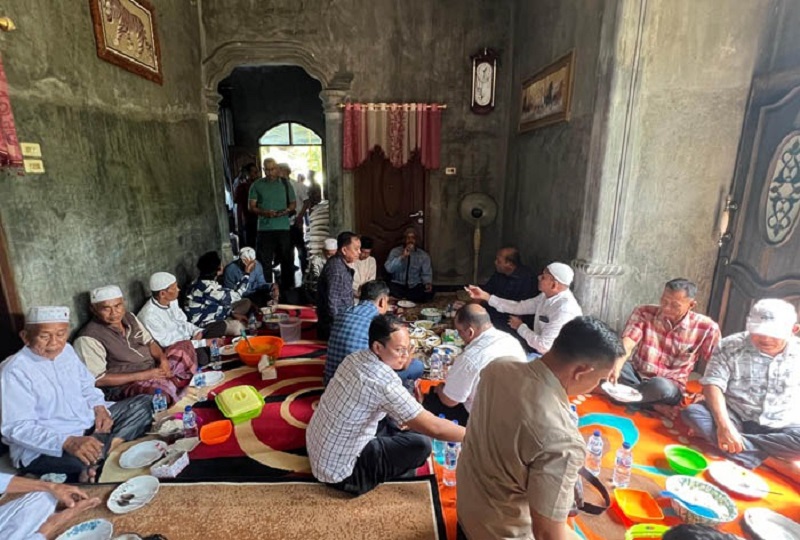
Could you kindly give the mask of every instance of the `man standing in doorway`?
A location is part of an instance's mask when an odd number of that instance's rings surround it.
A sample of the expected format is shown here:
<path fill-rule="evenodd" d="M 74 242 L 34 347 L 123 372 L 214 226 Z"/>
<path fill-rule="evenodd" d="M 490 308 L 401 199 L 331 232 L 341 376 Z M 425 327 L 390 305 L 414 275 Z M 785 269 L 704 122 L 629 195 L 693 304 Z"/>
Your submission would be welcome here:
<path fill-rule="evenodd" d="M 272 276 L 273 258 L 276 254 L 281 270 L 281 292 L 287 292 L 294 288 L 294 277 L 289 215 L 294 212 L 296 205 L 294 191 L 287 181 L 280 178 L 280 170 L 274 159 L 268 157 L 264 162 L 265 177 L 255 182 L 250 189 L 249 198 L 249 210 L 258 216 L 257 256 L 267 274 Z"/>

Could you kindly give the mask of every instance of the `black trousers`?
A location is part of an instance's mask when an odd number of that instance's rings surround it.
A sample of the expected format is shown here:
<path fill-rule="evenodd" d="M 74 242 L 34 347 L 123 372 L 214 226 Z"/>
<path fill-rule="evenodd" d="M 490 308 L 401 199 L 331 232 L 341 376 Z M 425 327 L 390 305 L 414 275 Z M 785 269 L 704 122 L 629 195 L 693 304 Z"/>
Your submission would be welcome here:
<path fill-rule="evenodd" d="M 466 426 L 469 417 L 469 413 L 466 409 L 463 404 L 459 404 L 454 407 L 449 407 L 441 402 L 440 398 L 433 388 L 429 393 L 424 396 L 423 401 L 423 407 L 436 416 L 443 414 L 446 419 L 451 420 L 457 420 L 461 426 Z"/>
<path fill-rule="evenodd" d="M 308 265 L 307 251 L 302 227 L 292 224 L 290 228 L 290 234 L 292 246 L 297 249 L 299 259 L 303 275 L 305 275 Z"/>
<path fill-rule="evenodd" d="M 280 264 L 281 280 L 280 285 L 283 291 L 294 288 L 294 274 L 293 251 L 289 229 L 280 231 L 259 231 L 257 238 L 257 258 L 264 268 L 265 276 L 269 282 L 274 282 L 273 271 L 273 258 L 277 258 L 278 263 Z"/>
<path fill-rule="evenodd" d="M 413 287 L 407 287 L 404 285 L 394 282 L 390 282 L 389 285 L 391 296 L 401 299 L 406 299 L 418 303 L 423 303 L 431 301 L 434 296 L 434 291 L 426 292 L 423 283 Z"/>
<path fill-rule="evenodd" d="M 221 338 L 225 336 L 227 326 L 225 321 L 217 321 L 210 323 L 203 328 L 203 339 L 212 339 Z M 210 346 L 195 349 L 199 366 L 205 366 L 209 364 L 210 360 Z"/>

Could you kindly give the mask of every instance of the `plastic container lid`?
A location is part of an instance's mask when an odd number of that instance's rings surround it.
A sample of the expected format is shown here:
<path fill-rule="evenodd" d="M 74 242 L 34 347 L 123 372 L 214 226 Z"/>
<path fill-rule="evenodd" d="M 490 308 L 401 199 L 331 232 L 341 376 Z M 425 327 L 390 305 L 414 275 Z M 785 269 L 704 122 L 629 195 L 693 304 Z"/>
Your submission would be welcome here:
<path fill-rule="evenodd" d="M 601 432 L 599 430 L 595 430 L 593 433 L 594 436 L 599 436 L 597 437 L 601 436 Z M 624 444 L 623 445 L 624 447 Z"/>
<path fill-rule="evenodd" d="M 192 408 L 190 405 L 187 405 L 184 410 L 186 412 L 191 412 Z"/>
<path fill-rule="evenodd" d="M 216 396 L 217 403 L 225 416 L 229 418 L 233 418 L 241 416 L 263 407 L 264 403 L 263 398 L 254 387 L 247 385 L 240 385 L 225 390 Z"/>
<path fill-rule="evenodd" d="M 623 442 L 622 447 L 625 449 L 629 449 L 631 448 L 631 444 L 628 442 Z"/>

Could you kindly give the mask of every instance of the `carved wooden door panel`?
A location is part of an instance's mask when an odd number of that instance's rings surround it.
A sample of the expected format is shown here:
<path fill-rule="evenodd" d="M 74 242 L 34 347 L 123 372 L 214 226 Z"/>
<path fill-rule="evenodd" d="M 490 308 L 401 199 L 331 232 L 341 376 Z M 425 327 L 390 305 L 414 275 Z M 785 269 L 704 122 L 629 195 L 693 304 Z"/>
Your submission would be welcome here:
<path fill-rule="evenodd" d="M 787 84 L 787 77 L 776 78 L 777 84 L 756 79 L 745 121 L 731 200 L 735 207 L 727 234 L 723 237 L 711 301 L 711 313 L 719 318 L 723 336 L 744 330 L 747 313 L 754 302 L 765 297 L 782 298 L 800 307 L 800 179 L 800 72 Z"/>
<path fill-rule="evenodd" d="M 379 149 L 372 151 L 366 161 L 354 171 L 356 233 L 374 238 L 373 255 L 376 259 L 379 269 L 379 275 L 390 250 L 401 242 L 405 228 L 413 226 L 416 230 L 421 246 L 424 247 L 424 227 L 419 218 L 409 216 L 425 210 L 425 171 L 416 155 L 402 168 L 394 168 Z"/>

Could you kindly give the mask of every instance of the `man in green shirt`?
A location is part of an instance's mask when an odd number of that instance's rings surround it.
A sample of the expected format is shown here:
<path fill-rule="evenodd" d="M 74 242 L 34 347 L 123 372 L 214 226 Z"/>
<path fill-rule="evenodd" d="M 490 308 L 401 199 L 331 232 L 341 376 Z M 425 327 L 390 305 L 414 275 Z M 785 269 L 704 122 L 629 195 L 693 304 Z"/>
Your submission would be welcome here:
<path fill-rule="evenodd" d="M 265 177 L 258 180 L 252 185 L 249 195 L 249 211 L 258 216 L 256 249 L 258 259 L 261 263 L 268 277 L 272 277 L 273 257 L 276 256 L 281 268 L 281 291 L 288 291 L 294 288 L 294 275 L 293 252 L 290 235 L 290 220 L 288 216 L 294 211 L 296 206 L 294 190 L 287 182 L 280 178 L 280 173 L 277 163 L 271 158 L 266 158 L 264 162 Z"/>

